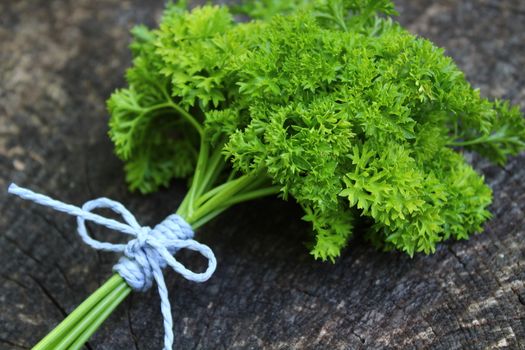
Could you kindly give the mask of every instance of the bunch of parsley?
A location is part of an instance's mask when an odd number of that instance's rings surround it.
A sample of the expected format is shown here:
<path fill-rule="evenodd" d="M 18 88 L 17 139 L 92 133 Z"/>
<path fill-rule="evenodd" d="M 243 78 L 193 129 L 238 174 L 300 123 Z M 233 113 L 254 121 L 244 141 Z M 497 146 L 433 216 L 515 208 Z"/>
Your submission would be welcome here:
<path fill-rule="evenodd" d="M 117 154 L 124 162 L 130 188 L 147 194 L 167 184 L 174 178 L 187 178 L 190 183 L 189 192 L 177 212 L 195 227 L 202 225 L 234 204 L 272 194 L 278 194 L 283 198 L 293 197 L 304 210 L 304 219 L 312 224 L 311 252 L 317 258 L 334 260 L 351 237 L 354 224 L 360 220 L 368 223 L 367 239 L 385 249 L 397 249 L 412 255 L 416 252 L 432 253 L 437 243 L 450 238 L 463 239 L 482 228 L 483 222 L 490 216 L 491 190 L 458 152 L 459 148 L 474 151 L 499 164 L 525 148 L 525 124 L 519 110 L 505 102 L 487 100 L 472 88 L 450 58 L 430 42 L 412 35 L 387 16 L 396 13 L 390 0 L 357 0 L 275 1 L 257 1 L 234 9 L 251 17 L 252 21 L 237 23 L 227 6 L 205 6 L 188 11 L 184 5 L 169 5 L 157 30 L 139 26 L 133 29 L 133 65 L 127 72 L 128 87 L 115 91 L 109 100 L 110 132 Z"/>
<path fill-rule="evenodd" d="M 188 12 L 184 4 L 168 5 L 158 29 L 151 30 L 139 25 L 133 31 L 133 65 L 127 72 L 128 88 L 115 91 L 107 103 L 111 114 L 110 132 L 117 154 L 126 164 L 127 179 L 132 190 L 148 193 L 168 184 L 172 178 L 187 178 L 190 184 L 188 193 L 177 212 L 196 229 L 236 203 L 275 194 L 284 198 L 293 197 L 305 212 L 304 219 L 312 224 L 311 252 L 317 258 L 334 260 L 346 244 L 357 221 L 364 222 L 370 242 L 386 249 L 397 249 L 412 255 L 417 252 L 431 253 L 438 242 L 451 238 L 463 239 L 482 228 L 482 224 L 490 215 L 491 190 L 457 150 L 466 149 L 477 152 L 500 165 L 525 148 L 525 122 L 518 109 L 505 102 L 484 100 L 469 84 L 450 58 L 428 41 L 413 36 L 386 16 L 394 14 L 393 4 L 388 0 L 264 0 L 231 9 L 224 6 L 203 6 Z M 33 349 L 79 349 L 132 289 L 116 273 Z M 233 21 L 232 10 L 251 17 L 252 21 L 241 23 Z"/>

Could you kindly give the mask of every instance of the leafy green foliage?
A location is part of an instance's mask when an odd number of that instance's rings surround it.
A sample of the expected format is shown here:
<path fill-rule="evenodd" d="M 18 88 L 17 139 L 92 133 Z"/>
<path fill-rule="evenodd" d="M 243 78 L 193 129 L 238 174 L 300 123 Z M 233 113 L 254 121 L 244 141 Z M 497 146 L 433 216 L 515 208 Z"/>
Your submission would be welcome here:
<path fill-rule="evenodd" d="M 239 6 L 234 9 L 258 20 L 236 24 L 228 7 L 206 6 L 187 11 L 183 6 L 168 5 L 159 29 L 152 30 L 139 26 L 134 29 L 133 64 L 127 75 L 129 87 L 115 92 L 109 100 L 111 136 L 118 154 L 125 162 L 130 187 L 148 193 L 175 178 L 193 178 L 188 201 L 182 203 L 187 216 L 209 219 L 234 203 L 278 192 L 284 198 L 293 197 L 305 211 L 304 219 L 312 224 L 315 237 L 310 244 L 312 255 L 323 260 L 336 258 L 349 239 L 355 222 L 362 219 L 373 223 L 365 235 L 371 242 L 385 249 L 397 249 L 412 255 L 417 252 L 432 253 L 438 242 L 451 238 L 463 239 L 482 229 L 482 224 L 490 215 L 491 190 L 456 150 L 460 147 L 475 151 L 500 165 L 525 148 L 525 123 L 520 111 L 504 102 L 481 98 L 450 59 L 429 41 L 413 36 L 385 15 L 396 14 L 390 0 L 354 0 L 280 1 L 267 0 Z"/>

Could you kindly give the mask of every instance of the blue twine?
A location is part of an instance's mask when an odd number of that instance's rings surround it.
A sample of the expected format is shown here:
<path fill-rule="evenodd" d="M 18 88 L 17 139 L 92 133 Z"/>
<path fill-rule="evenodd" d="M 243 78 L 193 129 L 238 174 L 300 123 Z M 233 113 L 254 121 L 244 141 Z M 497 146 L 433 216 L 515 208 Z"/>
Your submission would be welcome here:
<path fill-rule="evenodd" d="M 13 183 L 9 187 L 8 192 L 34 202 L 77 217 L 78 233 L 85 243 L 95 249 L 114 252 L 120 252 L 124 254 L 113 268 L 127 283 L 133 289 L 139 291 L 145 291 L 150 288 L 155 280 L 159 292 L 165 333 L 164 338 L 164 350 L 170 350 L 173 346 L 173 322 L 168 294 L 162 271 L 164 267 L 168 266 L 188 280 L 196 282 L 204 282 L 210 278 L 216 269 L 216 259 L 211 249 L 207 246 L 193 240 L 194 233 L 191 227 L 181 216 L 174 214 L 169 216 L 163 221 L 152 229 L 146 226 L 140 226 L 135 218 L 121 203 L 105 198 L 100 198 L 86 202 L 81 208 L 65 203 L 20 187 Z M 100 225 L 136 237 L 125 244 L 116 244 L 95 240 L 88 234 L 85 224 L 86 219 Z M 204 273 L 196 273 L 188 269 L 174 258 L 173 254 L 181 249 L 188 249 L 198 252 L 208 260 L 208 267 Z M 124 223 L 92 213 L 95 208 L 107 208 L 122 216 Z"/>

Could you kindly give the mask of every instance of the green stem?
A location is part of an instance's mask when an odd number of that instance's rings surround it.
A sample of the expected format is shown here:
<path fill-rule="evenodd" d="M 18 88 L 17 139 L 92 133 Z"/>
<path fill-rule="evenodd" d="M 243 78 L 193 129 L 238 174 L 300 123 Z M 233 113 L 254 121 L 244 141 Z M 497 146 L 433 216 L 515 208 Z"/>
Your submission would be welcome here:
<path fill-rule="evenodd" d="M 249 192 L 238 194 L 223 204 L 225 205 L 221 207 L 212 211 L 198 219 L 192 226 L 195 230 L 210 221 L 217 216 L 234 205 L 242 202 L 254 199 L 260 198 L 271 195 L 276 194 L 280 191 L 280 187 L 276 186 L 261 189 Z"/>
<path fill-rule="evenodd" d="M 239 190 L 239 184 L 241 177 L 233 180 L 229 180 L 221 185 L 217 186 L 205 193 L 200 196 L 195 202 L 195 207 L 200 207 L 207 201 L 211 198 L 214 198 L 217 194 L 224 193 L 231 193 L 232 191 Z M 243 190 L 246 191 L 257 188 L 268 180 L 264 176 L 254 177 L 252 176 L 253 181 L 248 184 L 244 186 Z"/>
<path fill-rule="evenodd" d="M 225 164 L 222 153 L 222 147 L 216 147 L 211 156 L 206 170 L 205 175 L 201 183 L 197 192 L 199 196 L 206 191 L 210 189 L 210 188 L 214 183 L 224 168 Z"/>
<path fill-rule="evenodd" d="M 468 146 L 477 144 L 484 143 L 488 142 L 490 140 L 488 137 L 484 136 L 478 138 L 466 141 L 452 141 L 446 144 L 449 146 L 457 147 Z"/>
<path fill-rule="evenodd" d="M 70 349 L 70 345 L 74 342 L 76 342 L 79 337 L 85 333 L 85 331 L 91 329 L 96 324 L 100 325 L 109 315 L 120 302 L 131 292 L 131 288 L 122 280 L 109 294 L 100 301 L 78 322 L 75 325 L 60 341 L 57 345 L 53 346 L 53 350 L 63 350 Z M 119 276 L 115 274 L 112 278 Z M 82 346 L 85 342 L 85 339 L 82 343 Z"/>
<path fill-rule="evenodd" d="M 243 190 L 243 192 L 246 192 L 258 189 L 266 188 L 270 186 L 270 182 L 268 177 L 261 173 L 256 177 L 255 177 L 253 181 L 248 184 Z"/>
<path fill-rule="evenodd" d="M 234 169 L 233 168 L 230 172 L 229 177 L 228 175 L 227 182 L 228 182 L 234 179 L 236 174 L 237 174 L 237 171 Z"/>
<path fill-rule="evenodd" d="M 68 333 L 73 326 L 78 322 L 101 300 L 124 280 L 118 275 L 115 275 L 109 279 L 97 290 L 79 306 L 43 339 L 33 347 L 33 350 L 38 350 L 51 349 L 64 335 Z"/>
<path fill-rule="evenodd" d="M 204 136 L 204 132 L 201 124 L 189 113 L 181 107 L 176 103 L 175 103 L 170 95 L 167 90 L 167 86 L 162 86 L 156 82 L 153 82 L 163 94 L 167 101 L 166 104 L 170 107 L 174 109 L 185 119 L 192 125 L 193 125 L 203 139 Z"/>
<path fill-rule="evenodd" d="M 196 200 L 195 205 L 199 207 L 208 200 L 228 186 L 232 186 L 236 185 L 232 181 L 228 181 L 216 187 L 215 187 L 204 194 L 202 195 Z"/>
<path fill-rule="evenodd" d="M 87 341 L 100 326 L 111 314 L 116 308 L 127 296 L 131 291 L 130 287 L 124 282 L 124 285 L 121 285 L 117 288 L 104 306 L 104 307 L 99 310 L 93 310 L 97 317 L 91 321 L 86 323 L 88 327 L 80 335 L 75 341 L 74 343 L 69 346 L 68 350 L 77 350 L 82 348 Z"/>
<path fill-rule="evenodd" d="M 240 193 L 234 196 L 225 202 L 219 207 L 198 218 L 192 226 L 195 230 L 210 221 L 224 211 L 228 209 L 232 206 L 239 203 L 279 193 L 281 187 L 275 186 L 273 187 L 261 188 L 257 190 L 247 192 L 246 189 Z"/>
<path fill-rule="evenodd" d="M 193 221 L 197 221 L 209 213 L 221 207 L 236 194 L 238 193 L 255 178 L 251 175 L 244 175 L 239 178 L 232 181 L 230 186 L 226 186 L 223 190 L 219 192 L 194 211 L 188 218 Z"/>
<path fill-rule="evenodd" d="M 480 136 L 474 139 L 463 141 L 452 141 L 446 144 L 449 146 L 457 147 L 468 146 L 484 143 L 489 143 L 508 142 L 516 144 L 523 146 L 525 144 L 517 138 L 506 135 L 501 131 L 499 131 L 493 134 Z"/>
<path fill-rule="evenodd" d="M 265 185 L 268 181 L 267 177 L 262 173 L 258 175 L 243 175 L 235 179 L 230 179 L 224 184 L 211 188 L 222 171 L 224 166 L 220 147 L 209 154 L 209 144 L 202 140 L 201 147 L 193 181 L 187 195 L 177 211 L 195 229 L 206 223 L 233 205 L 242 202 L 269 195 L 279 193 L 279 187 Z M 119 275 L 115 274 L 75 310 L 38 344 L 33 349 L 40 350 L 80 349 L 83 345 L 111 313 L 126 297 L 130 293 L 131 289 Z"/>
<path fill-rule="evenodd" d="M 272 186 L 274 187 L 263 188 L 256 190 L 244 193 L 239 194 L 235 196 L 226 202 L 225 205 L 229 207 L 239 203 L 268 196 L 271 195 L 278 194 L 280 190 L 281 186 Z"/>
<path fill-rule="evenodd" d="M 216 209 L 200 218 L 191 226 L 196 229 L 202 226 L 212 220 L 212 219 L 216 217 L 229 208 L 230 207 L 223 207 Z"/>
<path fill-rule="evenodd" d="M 188 206 L 187 210 L 188 212 L 187 219 L 189 219 L 193 216 L 193 212 L 195 207 L 195 201 L 200 194 L 198 192 L 201 186 L 200 183 L 202 177 L 206 170 L 206 166 L 208 159 L 208 151 L 209 147 L 207 142 L 202 137 L 200 150 L 194 175 L 188 196 Z"/>
<path fill-rule="evenodd" d="M 197 131 L 200 135 L 202 140 L 203 137 L 204 139 L 204 131 L 201 124 L 189 113 L 177 104 L 173 102 L 170 100 L 171 101 L 167 104 L 172 107 L 174 109 L 185 119 L 193 126 L 194 126 Z"/>

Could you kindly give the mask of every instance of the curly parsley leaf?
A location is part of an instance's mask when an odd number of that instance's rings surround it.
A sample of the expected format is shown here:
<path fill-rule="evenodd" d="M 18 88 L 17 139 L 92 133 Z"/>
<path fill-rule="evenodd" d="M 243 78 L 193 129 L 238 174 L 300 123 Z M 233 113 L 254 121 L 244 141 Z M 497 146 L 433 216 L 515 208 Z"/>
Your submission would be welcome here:
<path fill-rule="evenodd" d="M 265 0 L 236 6 L 233 12 L 251 16 L 253 21 L 235 23 L 229 7 L 208 5 L 188 11 L 183 5 L 168 5 L 158 30 L 139 26 L 133 30 L 133 65 L 127 72 L 128 87 L 116 91 L 109 100 L 110 132 L 118 156 L 125 160 L 129 187 L 148 193 L 168 184 L 173 177 L 188 178 L 192 185 L 179 211 L 198 227 L 233 204 L 271 194 L 294 198 L 305 211 L 303 219 L 312 224 L 314 237 L 309 245 L 314 258 L 334 261 L 352 235 L 353 227 L 360 222 L 370 223 L 366 237 L 374 244 L 385 249 L 396 249 L 412 255 L 417 252 L 432 253 L 438 243 L 451 238 L 462 239 L 482 230 L 482 224 L 491 216 L 487 210 L 492 198 L 491 189 L 457 151 L 459 147 L 472 150 L 499 164 L 525 149 L 525 122 L 518 108 L 501 101 L 488 101 L 473 89 L 451 59 L 429 41 L 412 35 L 388 17 L 396 13 L 390 0 Z"/>

